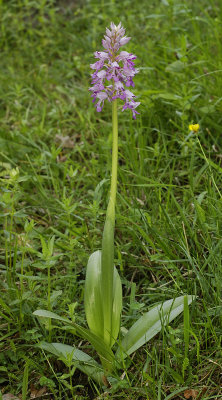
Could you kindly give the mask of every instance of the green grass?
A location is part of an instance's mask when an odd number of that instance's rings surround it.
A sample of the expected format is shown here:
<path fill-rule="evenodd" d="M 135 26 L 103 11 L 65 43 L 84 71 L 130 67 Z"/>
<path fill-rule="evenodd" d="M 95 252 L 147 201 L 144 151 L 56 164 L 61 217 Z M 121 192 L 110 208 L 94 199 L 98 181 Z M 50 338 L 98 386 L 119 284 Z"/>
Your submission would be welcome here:
<path fill-rule="evenodd" d="M 221 1 L 203 0 L 199 2 L 170 0 L 133 2 L 128 0 L 116 1 L 56 1 L 0 0 L 1 31 L 0 98 L 1 133 L 0 137 L 1 221 L 0 261 L 1 277 L 0 314 L 0 383 L 2 394 L 12 393 L 28 400 L 31 394 L 44 387 L 42 398 L 65 399 L 102 399 L 104 391 L 73 367 L 39 350 L 35 345 L 43 339 L 76 345 L 93 356 L 92 349 L 60 324 L 41 322 L 31 315 L 36 308 L 48 308 L 61 315 L 67 315 L 72 308 L 76 320 L 85 325 L 83 295 L 86 264 L 91 252 L 100 248 L 109 188 L 111 132 L 111 109 L 108 103 L 100 114 L 96 112 L 89 95 L 90 75 L 89 64 L 93 62 L 93 52 L 101 49 L 101 40 L 107 25 L 121 21 L 132 39 L 125 49 L 137 55 L 140 71 L 135 80 L 135 92 L 141 102 L 138 119 L 134 122 L 127 112 L 119 113 L 119 130 L 120 138 L 117 212 L 115 238 L 115 262 L 120 272 L 123 285 L 124 302 L 123 325 L 130 327 L 138 312 L 143 313 L 156 303 L 187 293 L 197 295 L 197 300 L 190 308 L 190 316 L 181 316 L 126 362 L 125 378 L 122 385 L 106 390 L 108 398 L 151 400 L 184 399 L 184 390 L 193 389 L 199 393 L 199 400 L 222 399 L 221 368 L 222 362 L 221 343 L 222 321 L 221 289 L 222 275 L 222 154 L 221 122 L 222 52 Z M 199 134 L 188 137 L 188 124 L 200 123 Z"/>

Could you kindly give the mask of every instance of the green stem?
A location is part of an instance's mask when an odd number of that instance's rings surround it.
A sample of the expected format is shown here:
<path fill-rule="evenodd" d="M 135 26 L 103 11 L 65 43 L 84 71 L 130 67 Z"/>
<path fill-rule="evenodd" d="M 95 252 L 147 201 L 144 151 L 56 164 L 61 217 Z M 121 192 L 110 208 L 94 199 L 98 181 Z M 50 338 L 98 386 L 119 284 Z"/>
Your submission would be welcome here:
<path fill-rule="evenodd" d="M 117 100 L 114 100 L 112 104 L 112 113 L 113 135 L 112 156 L 112 163 L 111 182 L 111 186 L 109 203 L 107 211 L 107 217 L 109 214 L 113 221 L 114 226 L 115 224 L 115 207 L 116 201 L 117 183 L 117 179 L 118 157 L 118 127 L 117 106 Z"/>
<path fill-rule="evenodd" d="M 113 296 L 113 284 L 114 262 L 114 238 L 115 216 L 116 193 L 117 189 L 117 177 L 118 155 L 118 129 L 117 106 L 117 99 L 112 104 L 112 116 L 113 134 L 112 157 L 111 185 L 110 196 L 107 210 L 102 243 L 102 257 L 101 290 L 103 301 L 104 329 L 104 340 L 107 345 L 110 345 L 111 341 L 112 333 L 112 318 Z"/>

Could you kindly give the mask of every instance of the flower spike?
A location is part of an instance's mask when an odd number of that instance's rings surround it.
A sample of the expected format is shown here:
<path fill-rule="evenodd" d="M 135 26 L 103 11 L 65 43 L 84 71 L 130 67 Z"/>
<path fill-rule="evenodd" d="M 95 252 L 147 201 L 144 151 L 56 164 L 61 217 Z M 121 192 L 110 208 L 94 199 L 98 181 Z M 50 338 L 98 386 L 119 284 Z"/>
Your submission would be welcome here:
<path fill-rule="evenodd" d="M 126 88 L 130 87 L 134 87 L 133 77 L 139 72 L 135 67 L 134 61 L 136 56 L 125 51 L 119 52 L 120 47 L 128 43 L 131 38 L 123 35 L 125 35 L 125 31 L 120 22 L 117 27 L 112 21 L 110 29 L 106 28 L 106 33 L 102 42 L 105 51 L 97 51 L 93 54 L 97 60 L 95 63 L 90 65 L 91 69 L 94 70 L 92 77 L 92 87 L 88 88 L 92 92 L 93 102 L 97 102 L 95 105 L 98 112 L 102 110 L 104 103 L 106 99 L 110 102 L 118 98 L 124 101 L 122 111 L 129 109 L 132 111 L 133 118 L 136 119 L 136 114 L 140 114 L 135 110 L 140 103 L 135 101 L 135 95 Z"/>

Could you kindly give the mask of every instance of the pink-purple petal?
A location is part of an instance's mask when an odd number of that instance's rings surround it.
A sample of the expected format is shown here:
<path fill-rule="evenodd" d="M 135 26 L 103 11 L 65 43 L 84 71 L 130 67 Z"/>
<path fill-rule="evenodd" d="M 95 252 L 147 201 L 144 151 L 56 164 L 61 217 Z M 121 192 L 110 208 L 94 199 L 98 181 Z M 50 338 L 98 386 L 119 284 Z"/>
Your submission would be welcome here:
<path fill-rule="evenodd" d="M 94 55 L 97 60 L 95 63 L 90 65 L 91 69 L 95 71 L 91 74 L 92 78 L 92 85 L 89 89 L 92 93 L 93 102 L 98 101 L 95 105 L 98 112 L 101 112 L 104 105 L 104 101 L 107 100 L 110 102 L 118 98 L 124 101 L 122 111 L 129 109 L 132 111 L 132 115 L 134 119 L 138 113 L 135 109 L 140 103 L 134 101 L 135 96 L 131 91 L 126 88 L 134 86 L 133 78 L 138 71 L 135 67 L 133 60 L 135 60 L 136 56 L 125 51 L 119 51 L 120 47 L 129 42 L 130 37 L 125 36 L 125 31 L 120 22 L 117 27 L 112 21 L 110 29 L 106 28 L 106 34 L 102 40 L 102 44 L 105 50 L 100 52 L 96 51 Z M 107 83 L 111 81 L 111 85 Z"/>

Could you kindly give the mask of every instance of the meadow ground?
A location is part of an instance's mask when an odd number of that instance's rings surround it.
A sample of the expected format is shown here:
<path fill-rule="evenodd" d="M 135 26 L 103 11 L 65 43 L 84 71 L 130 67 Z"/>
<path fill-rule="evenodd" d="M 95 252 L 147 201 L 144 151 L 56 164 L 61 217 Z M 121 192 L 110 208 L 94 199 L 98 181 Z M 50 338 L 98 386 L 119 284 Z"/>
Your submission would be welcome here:
<path fill-rule="evenodd" d="M 222 358 L 221 347 L 222 325 L 221 289 L 222 275 L 222 107 L 221 103 L 222 71 L 222 4 L 220 0 L 182 1 L 174 0 L 106 1 L 0 0 L 1 31 L 0 94 L 1 132 L 0 136 L 1 224 L 0 255 L 1 284 L 0 307 L 0 398 L 11 399 L 5 395 L 11 393 L 23 400 L 33 398 L 58 399 L 131 399 L 168 400 L 191 399 L 206 400 L 222 398 Z M 76 345 L 90 354 L 95 355 L 87 342 L 81 340 L 59 322 L 55 322 L 50 333 L 46 321 L 41 321 L 31 313 L 38 308 L 47 308 L 49 297 L 52 310 L 61 315 L 73 313 L 76 320 L 85 326 L 83 298 L 86 265 L 90 253 L 100 247 L 109 187 L 111 132 L 111 108 L 107 103 L 101 113 L 97 113 L 92 103 L 88 89 L 90 82 L 90 63 L 94 62 L 93 52 L 101 49 L 101 38 L 111 21 L 122 23 L 131 39 L 125 50 L 137 55 L 136 65 L 141 70 L 135 79 L 135 93 L 141 103 L 137 120 L 133 121 L 129 112 L 119 113 L 119 166 L 115 245 L 115 262 L 122 278 L 124 299 L 123 320 L 126 327 L 131 326 L 136 314 L 145 312 L 155 303 L 187 293 L 197 295 L 196 300 L 190 307 L 190 333 L 188 361 L 185 357 L 183 314 L 126 361 L 124 379 L 117 385 L 104 391 L 71 365 L 67 365 L 37 348 L 38 341 L 49 340 Z M 200 123 L 199 134 L 189 133 L 189 123 Z"/>

